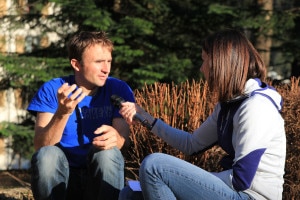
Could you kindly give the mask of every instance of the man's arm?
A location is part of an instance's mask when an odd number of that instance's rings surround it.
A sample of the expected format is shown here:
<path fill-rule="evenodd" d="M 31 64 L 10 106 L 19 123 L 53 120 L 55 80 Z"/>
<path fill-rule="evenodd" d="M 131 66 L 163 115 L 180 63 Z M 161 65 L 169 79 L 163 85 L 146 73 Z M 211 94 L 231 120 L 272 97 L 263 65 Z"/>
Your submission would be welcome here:
<path fill-rule="evenodd" d="M 62 136 L 63 131 L 67 122 L 69 118 L 69 114 L 61 115 L 62 114 L 43 113 L 39 112 L 37 114 L 35 127 L 34 146 L 36 150 L 44 146 L 54 145 L 60 141 Z"/>
<path fill-rule="evenodd" d="M 37 115 L 36 123 L 35 127 L 34 146 L 36 150 L 44 146 L 53 145 L 60 141 L 63 133 L 63 131 L 71 114 L 75 109 L 77 105 L 85 96 L 81 88 L 75 89 L 78 87 L 74 84 L 70 86 L 66 83 L 59 88 L 57 93 L 58 101 L 58 107 L 55 114 L 44 112 L 38 112 Z"/>

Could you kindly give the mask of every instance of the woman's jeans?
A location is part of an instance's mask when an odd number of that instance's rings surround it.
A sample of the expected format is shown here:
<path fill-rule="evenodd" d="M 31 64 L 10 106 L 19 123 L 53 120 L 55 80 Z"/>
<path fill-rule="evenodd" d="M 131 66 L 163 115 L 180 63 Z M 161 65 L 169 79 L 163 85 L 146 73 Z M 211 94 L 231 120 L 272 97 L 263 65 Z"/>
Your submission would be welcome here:
<path fill-rule="evenodd" d="M 97 150 L 90 153 L 87 165 L 87 169 L 76 169 L 70 168 L 66 157 L 62 150 L 56 146 L 45 146 L 38 150 L 32 157 L 32 182 L 31 184 L 32 190 L 35 200 L 50 199 L 61 200 L 65 199 L 80 200 L 78 199 L 87 200 L 97 199 L 106 200 L 111 200 L 118 199 L 118 195 L 120 191 L 124 186 L 124 159 L 120 150 L 116 147 L 110 150 Z"/>
<path fill-rule="evenodd" d="M 143 198 L 147 200 L 206 200 L 244 200 L 253 199 L 248 194 L 241 192 L 237 192 L 224 183 L 222 180 L 211 173 L 204 170 L 192 164 L 172 156 L 160 153 L 154 153 L 145 158 L 140 168 L 139 175 L 141 186 L 143 193 Z M 125 187 L 120 194 L 119 200 L 134 199 L 140 194 L 130 191 L 128 187 Z"/>

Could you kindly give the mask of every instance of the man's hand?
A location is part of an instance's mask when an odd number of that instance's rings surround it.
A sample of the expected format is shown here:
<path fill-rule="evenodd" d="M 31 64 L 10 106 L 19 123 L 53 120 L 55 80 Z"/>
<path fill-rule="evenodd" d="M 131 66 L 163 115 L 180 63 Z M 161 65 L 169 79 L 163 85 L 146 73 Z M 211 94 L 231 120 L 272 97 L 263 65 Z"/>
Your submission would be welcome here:
<path fill-rule="evenodd" d="M 96 135 L 92 142 L 95 147 L 99 149 L 104 150 L 110 149 L 116 146 L 117 146 L 118 138 L 120 137 L 119 134 L 116 129 L 115 129 L 111 126 L 105 125 L 103 125 L 97 129 L 94 133 Z"/>
<path fill-rule="evenodd" d="M 74 84 L 70 86 L 69 87 L 68 83 L 64 83 L 58 90 L 58 95 L 57 93 L 58 101 L 59 105 L 56 113 L 61 115 L 70 114 L 73 112 L 76 106 L 76 105 L 87 95 L 83 93 L 81 88 L 76 89 L 78 85 Z"/>

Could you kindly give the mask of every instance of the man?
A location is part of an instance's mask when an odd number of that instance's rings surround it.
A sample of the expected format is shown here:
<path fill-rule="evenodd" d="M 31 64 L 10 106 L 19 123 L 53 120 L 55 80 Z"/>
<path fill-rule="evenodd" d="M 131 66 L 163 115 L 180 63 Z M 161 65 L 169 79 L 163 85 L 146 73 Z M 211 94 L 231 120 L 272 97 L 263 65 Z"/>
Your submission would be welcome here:
<path fill-rule="evenodd" d="M 37 151 L 32 158 L 32 190 L 35 199 L 107 199 L 112 200 L 118 198 L 118 194 L 124 185 L 124 159 L 121 153 L 120 149 L 128 144 L 129 136 L 129 127 L 112 103 L 110 97 L 115 94 L 129 101 L 134 102 L 133 92 L 125 82 L 109 76 L 111 68 L 113 44 L 105 32 L 81 32 L 74 35 L 69 41 L 68 48 L 70 63 L 74 71 L 73 75 L 52 79 L 44 84 L 35 95 L 28 107 L 28 111 L 36 115 L 34 146 Z"/>

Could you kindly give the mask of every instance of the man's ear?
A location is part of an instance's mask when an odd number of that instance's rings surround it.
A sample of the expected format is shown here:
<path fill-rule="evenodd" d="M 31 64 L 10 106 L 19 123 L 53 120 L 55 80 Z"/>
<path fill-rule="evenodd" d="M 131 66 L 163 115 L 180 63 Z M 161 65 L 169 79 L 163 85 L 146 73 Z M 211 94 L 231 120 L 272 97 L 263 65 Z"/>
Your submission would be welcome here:
<path fill-rule="evenodd" d="M 81 66 L 79 61 L 75 59 L 71 59 L 70 64 L 71 62 L 71 65 L 75 71 L 79 71 Z"/>

